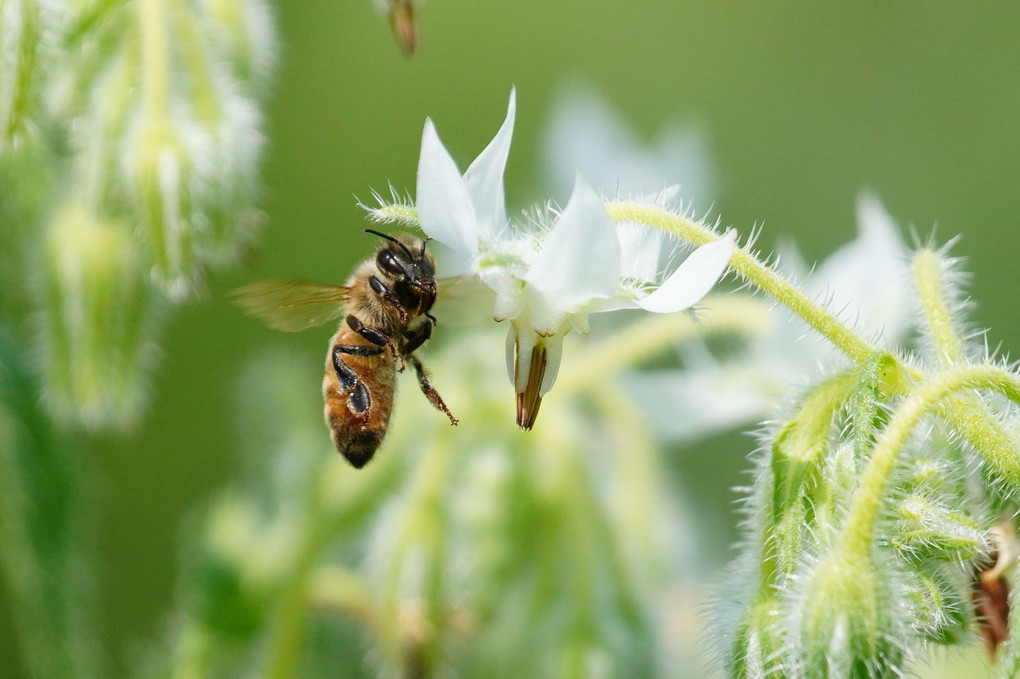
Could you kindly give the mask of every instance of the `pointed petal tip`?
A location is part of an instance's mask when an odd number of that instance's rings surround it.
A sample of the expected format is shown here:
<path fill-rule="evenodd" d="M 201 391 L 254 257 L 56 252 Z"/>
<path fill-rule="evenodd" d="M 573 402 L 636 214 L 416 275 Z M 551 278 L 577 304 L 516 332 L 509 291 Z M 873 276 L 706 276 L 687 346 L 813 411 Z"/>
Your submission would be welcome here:
<path fill-rule="evenodd" d="M 689 308 L 695 304 L 711 290 L 726 271 L 730 259 L 737 248 L 735 230 L 729 230 L 720 238 L 697 248 L 658 289 L 642 299 L 636 300 L 636 305 L 654 313 L 674 313 Z"/>

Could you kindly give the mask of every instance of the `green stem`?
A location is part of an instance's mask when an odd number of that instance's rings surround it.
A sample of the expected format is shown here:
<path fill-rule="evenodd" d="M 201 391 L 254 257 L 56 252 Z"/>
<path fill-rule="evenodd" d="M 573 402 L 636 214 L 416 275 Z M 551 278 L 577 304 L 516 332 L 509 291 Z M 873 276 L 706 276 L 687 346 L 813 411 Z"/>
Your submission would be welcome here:
<path fill-rule="evenodd" d="M 13 85 L 9 86 L 10 93 L 9 102 L 0 102 L 0 118 L 6 117 L 4 124 L 4 129 L 0 130 L 0 148 L 4 147 L 4 142 L 12 140 L 21 128 L 32 96 L 33 76 L 38 80 L 39 68 L 36 61 L 40 40 L 40 23 L 38 2 L 21 2 L 22 18 L 21 32 L 17 35 L 18 28 L 8 32 L 16 35 L 4 35 L 5 39 L 13 37 L 17 50 L 17 54 L 5 53 L 2 58 L 16 64 Z M 5 43 L 4 48 L 10 49 L 10 45 Z M 6 104 L 7 110 L 2 110 Z"/>
<path fill-rule="evenodd" d="M 453 457 L 449 431 L 442 429 L 421 453 L 422 458 L 407 494 L 407 506 L 393 528 L 396 532 L 388 569 L 384 577 L 380 633 L 387 655 L 402 673 L 409 657 L 426 668 L 432 669 L 438 660 L 442 634 L 445 628 L 443 617 L 449 610 L 443 603 L 444 565 L 446 561 L 446 524 L 443 514 L 444 494 Z M 404 587 L 408 568 L 413 567 L 416 548 L 421 550 L 425 571 L 420 592 L 407 592 Z M 424 602 L 423 617 L 428 624 L 422 627 L 428 632 L 423 636 L 417 625 L 405 623 L 404 607 L 418 597 Z"/>
<path fill-rule="evenodd" d="M 841 323 L 825 309 L 811 300 L 800 290 L 745 249 L 735 251 L 730 261 L 730 268 L 787 307 L 829 340 L 855 362 L 860 363 L 873 353 L 872 347 Z M 993 471 L 1014 488 L 1020 488 L 1020 463 L 1018 459 L 1016 442 L 984 404 L 972 396 L 961 395 L 937 408 L 937 412 L 976 449 Z M 605 205 L 614 220 L 638 222 L 666 230 L 698 246 L 718 239 L 718 235 L 705 226 L 657 207 L 621 202 L 610 202 Z M 923 379 L 921 371 L 905 365 L 898 358 L 890 369 L 898 373 L 897 367 L 913 381 Z M 890 395 L 905 394 L 909 388 L 909 380 L 898 379 Z"/>
<path fill-rule="evenodd" d="M 138 0 L 138 16 L 141 38 L 142 60 L 142 93 L 146 114 L 153 117 L 155 121 L 165 120 L 168 107 L 169 56 L 169 46 L 165 30 L 167 24 L 162 0 Z"/>
<path fill-rule="evenodd" d="M 981 456 L 992 472 L 1014 490 L 1020 489 L 1020 459 L 1017 440 L 976 395 L 961 394 L 950 398 L 936 408 L 936 414 L 945 421 L 969 443 Z"/>
<path fill-rule="evenodd" d="M 864 555 L 870 554 L 875 525 L 887 485 L 900 453 L 909 436 L 922 416 L 935 408 L 945 398 L 956 391 L 967 389 L 991 389 L 1020 404 L 1020 379 L 996 366 L 983 365 L 954 368 L 936 375 L 918 387 L 896 410 L 875 446 L 856 493 L 845 524 L 842 542 L 849 552 Z"/>
<path fill-rule="evenodd" d="M 832 342 L 855 362 L 860 363 L 876 350 L 857 336 L 823 307 L 810 299 L 798 288 L 776 271 L 759 261 L 746 248 L 735 251 L 730 261 L 731 269 L 787 307 Z M 637 222 L 666 230 L 698 246 L 717 240 L 719 236 L 706 226 L 661 208 L 631 203 L 609 202 L 606 207 L 613 219 L 619 222 Z"/>
<path fill-rule="evenodd" d="M 951 314 L 943 293 L 942 276 L 942 264 L 937 253 L 929 249 L 921 249 L 914 255 L 914 271 L 918 292 L 922 305 L 923 312 L 942 365 L 949 366 L 962 362 L 965 357 L 962 343 L 954 329 Z"/>
<path fill-rule="evenodd" d="M 312 508 L 305 519 L 306 525 L 292 570 L 290 579 L 282 592 L 274 623 L 275 628 L 271 636 L 265 675 L 266 679 L 289 679 L 300 675 L 299 666 L 304 643 L 306 610 L 313 569 L 329 537 L 328 532 L 320 530 L 320 513 L 317 508 L 318 502 L 313 503 L 317 506 Z"/>
<path fill-rule="evenodd" d="M 212 123 L 220 119 L 221 113 L 209 67 L 202 50 L 201 38 L 198 32 L 194 16 L 186 2 L 175 0 L 175 13 L 179 30 L 180 46 L 191 77 L 191 83 L 197 117 L 204 122 Z"/>

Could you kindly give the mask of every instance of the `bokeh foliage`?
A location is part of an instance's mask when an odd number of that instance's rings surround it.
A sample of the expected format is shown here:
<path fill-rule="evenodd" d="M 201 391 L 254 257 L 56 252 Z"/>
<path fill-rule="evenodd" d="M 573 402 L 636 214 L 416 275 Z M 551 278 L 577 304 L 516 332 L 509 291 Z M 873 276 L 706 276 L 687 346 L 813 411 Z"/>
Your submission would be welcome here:
<path fill-rule="evenodd" d="M 429 114 L 457 132 L 447 140 L 459 158 L 485 141 L 511 82 L 521 90 L 522 121 L 508 179 L 513 196 L 534 185 L 542 149 L 541 125 L 563 80 L 576 77 L 601 89 L 648 135 L 671 117 L 698 119 L 710 138 L 720 180 L 714 208 L 741 229 L 766 219 L 767 235 L 793 234 L 809 256 L 821 256 L 852 233 L 849 207 L 862 184 L 878 188 L 892 213 L 926 228 L 937 221 L 947 233 L 964 232 L 960 251 L 971 257 L 979 326 L 995 325 L 992 341 L 1008 348 L 1020 325 L 1013 312 L 1017 136 L 1015 114 L 1019 90 L 1016 7 L 1006 3 L 815 7 L 808 11 L 799 3 L 737 4 L 633 2 L 622 17 L 619 2 L 478 4 L 435 0 L 422 8 L 422 51 L 409 61 L 394 49 L 384 23 L 366 3 L 277 2 L 282 64 L 268 107 L 269 150 L 263 174 L 268 227 L 247 271 L 213 276 L 208 295 L 180 311 L 167 328 L 152 405 L 134 433 L 122 438 L 76 432 L 74 436 L 96 462 L 106 496 L 95 523 L 106 572 L 101 579 L 101 626 L 114 641 L 115 667 L 122 670 L 138 639 L 159 637 L 177 576 L 181 518 L 235 473 L 239 438 L 233 384 L 269 334 L 239 316 L 224 300 L 224 291 L 254 276 L 269 273 L 338 281 L 367 248 L 351 194 L 366 195 L 369 187 L 411 187 L 421 122 Z M 694 494 L 706 525 L 728 526 L 729 486 L 736 482 L 745 442 L 727 439 L 686 452 L 668 477 Z M 0 233 L 4 311 L 26 312 L 29 303 L 18 270 L 23 253 L 12 248 L 9 189 L 13 182 L 31 182 L 31 172 L 20 172 L 0 185 L 5 218 Z M 10 612 L 0 613 L 0 670 L 15 656 Z M 323 349 L 325 335 L 286 338 L 309 356 Z M 717 544 L 706 548 L 705 572 L 727 552 Z"/>

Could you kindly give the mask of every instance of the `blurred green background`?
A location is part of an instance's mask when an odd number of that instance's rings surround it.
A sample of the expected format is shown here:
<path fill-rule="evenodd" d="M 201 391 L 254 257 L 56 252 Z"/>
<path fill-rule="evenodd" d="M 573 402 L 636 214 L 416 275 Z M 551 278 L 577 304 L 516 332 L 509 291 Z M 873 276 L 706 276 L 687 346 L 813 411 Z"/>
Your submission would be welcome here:
<path fill-rule="evenodd" d="M 1015 312 L 1020 171 L 1020 5 L 1005 2 L 881 3 L 708 2 L 587 0 L 583 2 L 431 0 L 420 11 L 420 52 L 408 60 L 398 52 L 384 20 L 366 0 L 342 2 L 277 1 L 280 46 L 275 88 L 267 112 L 263 207 L 268 217 L 259 245 L 242 268 L 212 274 L 207 295 L 170 315 L 150 409 L 132 434 L 91 438 L 85 447 L 101 503 L 97 510 L 98 577 L 104 636 L 118 672 L 165 630 L 173 598 L 183 528 L 212 492 L 231 479 L 236 460 L 234 395 L 243 365 L 266 343 L 312 352 L 324 351 L 331 329 L 281 337 L 245 317 L 227 301 L 227 291 L 253 279 L 275 274 L 339 282 L 375 243 L 360 233 L 365 224 L 355 199 L 388 185 L 413 190 L 422 123 L 430 115 L 462 168 L 488 142 L 504 115 L 509 88 L 518 87 L 518 120 L 507 176 L 508 203 L 512 210 L 547 196 L 539 183 L 542 131 L 561 87 L 578 82 L 596 89 L 647 139 L 670 121 L 691 121 L 706 134 L 715 170 L 714 213 L 744 233 L 763 223 L 762 247 L 768 251 L 781 236 L 794 238 L 810 261 L 820 258 L 854 235 L 853 199 L 862 188 L 874 189 L 900 224 L 913 224 L 924 238 L 936 226 L 940 240 L 964 234 L 954 253 L 969 257 L 978 326 L 991 328 L 988 342 L 1014 354 L 1020 321 Z M 700 520 L 734 536 L 731 486 L 743 482 L 749 438 L 737 435 L 686 451 L 676 459 L 677 479 Z M 22 678 L 8 609 L 0 589 L 0 678 Z M 722 547 L 706 555 L 702 568 L 709 573 L 728 552 Z"/>

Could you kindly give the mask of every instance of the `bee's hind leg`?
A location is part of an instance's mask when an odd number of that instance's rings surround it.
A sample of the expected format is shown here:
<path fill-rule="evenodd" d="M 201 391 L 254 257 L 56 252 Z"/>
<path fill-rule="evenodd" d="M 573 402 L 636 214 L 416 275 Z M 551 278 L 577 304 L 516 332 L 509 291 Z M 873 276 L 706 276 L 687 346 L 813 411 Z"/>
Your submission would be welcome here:
<path fill-rule="evenodd" d="M 452 414 L 432 384 L 422 364 L 418 358 L 412 354 L 408 354 L 407 358 L 414 368 L 417 374 L 419 386 L 422 392 L 435 407 L 445 413 L 450 420 L 452 425 L 457 425 L 458 421 Z"/>

